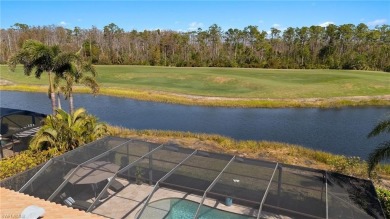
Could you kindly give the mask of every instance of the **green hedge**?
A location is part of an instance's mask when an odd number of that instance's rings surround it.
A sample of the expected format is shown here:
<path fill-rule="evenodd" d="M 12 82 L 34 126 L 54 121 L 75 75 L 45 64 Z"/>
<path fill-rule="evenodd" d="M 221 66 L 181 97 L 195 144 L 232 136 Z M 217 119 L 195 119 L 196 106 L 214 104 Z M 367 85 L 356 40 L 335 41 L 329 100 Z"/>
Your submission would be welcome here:
<path fill-rule="evenodd" d="M 380 201 L 384 212 L 386 216 L 386 218 L 390 218 L 390 190 L 388 190 L 384 188 L 377 187 L 376 190 L 378 197 L 378 198 Z"/>
<path fill-rule="evenodd" d="M 53 156 L 51 156 L 49 151 L 40 151 L 34 152 L 29 150 L 21 152 L 19 155 L 5 158 L 0 161 L 0 180 L 7 178 L 16 174 L 32 168 L 40 164 L 45 162 L 51 158 Z"/>

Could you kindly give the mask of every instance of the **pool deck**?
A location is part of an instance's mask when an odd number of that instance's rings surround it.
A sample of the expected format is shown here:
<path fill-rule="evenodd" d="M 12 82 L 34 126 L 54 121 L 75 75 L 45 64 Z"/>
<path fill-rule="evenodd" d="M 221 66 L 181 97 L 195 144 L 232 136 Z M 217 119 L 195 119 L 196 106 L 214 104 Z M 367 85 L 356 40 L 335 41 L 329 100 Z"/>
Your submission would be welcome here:
<path fill-rule="evenodd" d="M 139 185 L 132 183 L 131 185 L 126 181 L 119 180 L 126 186 L 120 192 L 116 193 L 109 191 L 112 195 L 112 196 L 108 198 L 100 205 L 92 211 L 92 213 L 111 218 L 135 218 L 143 207 L 144 203 L 148 196 L 153 191 L 153 186 L 145 184 Z M 151 203 L 162 199 L 175 198 L 185 199 L 197 202 L 201 201 L 202 197 L 200 196 L 166 188 L 160 187 L 153 195 L 149 203 Z M 213 199 L 206 198 L 203 205 L 205 205 L 229 212 L 250 216 L 257 217 L 258 210 L 251 208 L 235 204 L 228 206 Z M 267 218 L 271 219 L 276 218 L 281 218 L 285 219 L 290 217 L 284 217 L 280 215 L 269 214 L 264 212 L 261 218 Z"/>

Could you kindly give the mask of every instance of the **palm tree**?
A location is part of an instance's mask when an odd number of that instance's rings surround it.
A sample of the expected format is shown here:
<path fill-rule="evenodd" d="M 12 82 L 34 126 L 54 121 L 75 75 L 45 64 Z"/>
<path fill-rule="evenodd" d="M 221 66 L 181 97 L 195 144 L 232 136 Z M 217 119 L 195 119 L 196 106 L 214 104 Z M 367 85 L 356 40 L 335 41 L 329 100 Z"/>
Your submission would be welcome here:
<path fill-rule="evenodd" d="M 59 86 L 61 90 L 65 96 L 65 99 L 69 99 L 70 113 L 74 113 L 74 109 L 73 88 L 74 84 L 82 84 L 87 87 L 89 87 L 95 96 L 99 91 L 99 86 L 95 78 L 97 74 L 95 69 L 91 63 L 87 63 L 83 62 L 80 56 L 76 54 L 74 62 L 71 63 L 71 68 L 60 75 L 57 75 L 55 79 L 55 87 Z M 60 80 L 61 78 L 65 80 L 65 84 L 60 87 Z M 92 76 L 85 76 L 84 73 L 86 72 L 90 72 Z"/>
<path fill-rule="evenodd" d="M 42 43 L 38 41 L 32 40 L 26 40 L 23 45 L 21 50 L 20 50 L 10 58 L 9 62 L 9 66 L 12 72 L 15 70 L 17 64 L 19 63 L 23 64 L 24 68 L 24 72 L 27 76 L 31 75 L 32 71 L 34 70 L 35 77 L 40 78 L 45 71 L 48 75 L 49 83 L 49 91 L 51 102 L 53 114 L 55 114 L 57 106 L 56 107 L 55 90 L 53 80 L 53 74 L 57 75 L 61 75 L 71 67 L 71 62 L 74 58 L 74 54 L 66 53 L 61 53 L 59 46 L 47 46 Z"/>
<path fill-rule="evenodd" d="M 390 158 L 390 139 L 389 141 L 385 141 L 380 144 L 374 151 L 369 154 L 368 161 L 368 172 L 371 177 L 371 173 L 377 164 L 382 160 Z M 372 137 L 377 136 L 382 133 L 390 133 L 390 114 L 386 119 L 378 123 L 374 128 L 368 135 L 368 139 Z"/>
<path fill-rule="evenodd" d="M 104 123 L 99 123 L 95 117 L 86 113 L 85 109 L 80 108 L 70 115 L 61 109 L 56 109 L 57 113 L 54 115 L 50 115 L 44 120 L 44 124 L 31 141 L 30 146 L 31 150 L 49 150 L 54 154 L 60 151 L 65 152 L 76 148 L 81 145 L 91 142 L 107 134 L 107 127 Z"/>

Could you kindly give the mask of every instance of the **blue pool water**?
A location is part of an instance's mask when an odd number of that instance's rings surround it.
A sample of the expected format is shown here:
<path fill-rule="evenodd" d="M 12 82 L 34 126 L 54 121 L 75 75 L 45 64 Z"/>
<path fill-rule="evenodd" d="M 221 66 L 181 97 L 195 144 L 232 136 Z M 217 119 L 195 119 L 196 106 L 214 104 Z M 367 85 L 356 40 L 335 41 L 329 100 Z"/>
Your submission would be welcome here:
<path fill-rule="evenodd" d="M 149 204 L 143 213 L 142 218 L 151 218 L 178 219 L 193 219 L 197 210 L 199 203 L 183 199 L 173 198 L 163 199 Z M 217 219 L 221 218 L 226 219 L 253 219 L 253 217 L 242 215 L 237 214 L 228 212 L 203 205 L 198 216 L 199 219 Z"/>

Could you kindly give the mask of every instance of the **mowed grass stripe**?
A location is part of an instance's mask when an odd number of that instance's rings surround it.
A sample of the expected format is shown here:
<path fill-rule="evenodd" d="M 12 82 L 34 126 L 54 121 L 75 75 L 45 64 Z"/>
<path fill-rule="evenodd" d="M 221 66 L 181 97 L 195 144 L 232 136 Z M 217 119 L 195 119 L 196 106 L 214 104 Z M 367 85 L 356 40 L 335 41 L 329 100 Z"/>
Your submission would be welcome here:
<path fill-rule="evenodd" d="M 98 73 L 98 79 L 103 88 L 118 88 L 151 91 L 158 91 L 192 95 L 223 97 L 246 98 L 270 98 L 274 99 L 285 98 L 320 98 L 354 96 L 369 96 L 386 95 L 390 94 L 390 73 L 367 71 L 323 70 L 283 70 L 261 69 L 223 68 L 188 68 L 139 66 L 115 66 L 96 66 Z M 18 84 L 26 84 L 47 85 L 47 79 L 45 74 L 41 79 L 36 79 L 32 76 L 28 77 L 24 76 L 22 66 L 18 66 L 15 72 L 10 72 L 7 66 L 1 65 L 1 79 L 5 79 Z"/>

